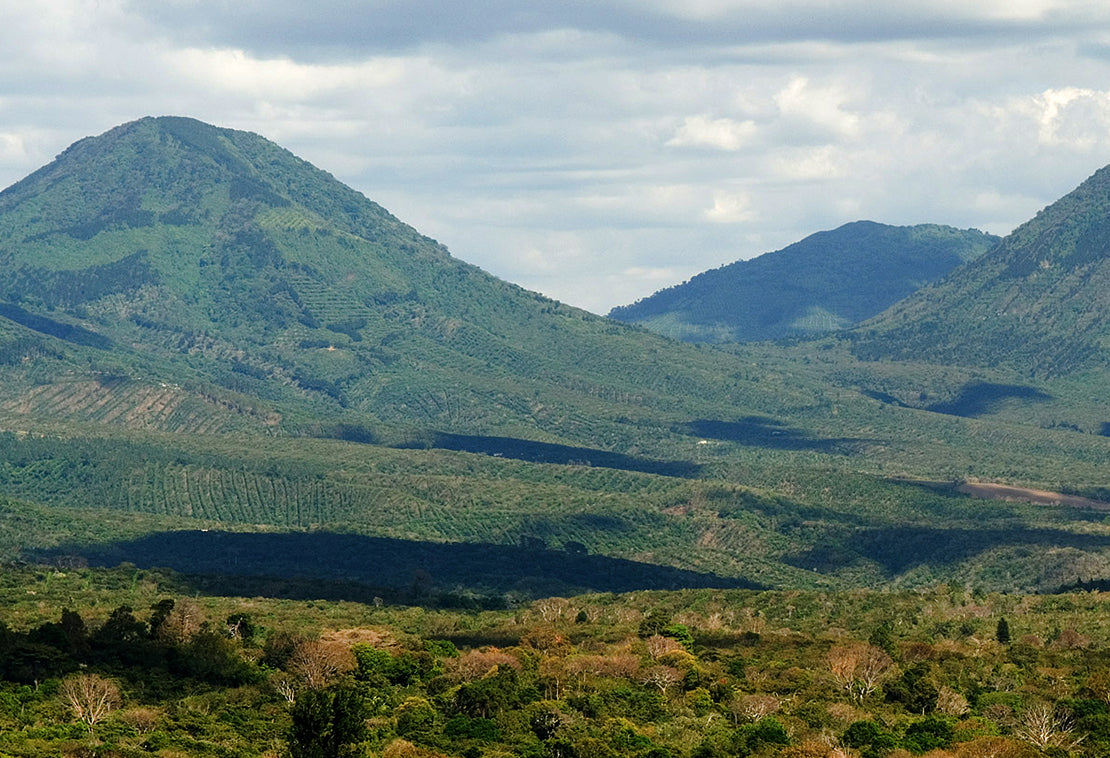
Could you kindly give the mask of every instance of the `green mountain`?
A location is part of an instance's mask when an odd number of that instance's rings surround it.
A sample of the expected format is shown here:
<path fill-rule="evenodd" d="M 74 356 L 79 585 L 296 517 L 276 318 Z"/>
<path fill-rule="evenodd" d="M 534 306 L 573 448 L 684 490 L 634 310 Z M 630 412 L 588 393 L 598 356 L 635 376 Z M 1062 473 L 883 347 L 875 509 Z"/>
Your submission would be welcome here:
<path fill-rule="evenodd" d="M 146 118 L 74 144 L 50 164 L 0 194 L 0 361 L 8 367 L 5 409 L 38 418 L 83 419 L 172 431 L 261 431 L 303 433 L 322 424 L 368 441 L 397 428 L 505 436 L 613 448 L 628 420 L 646 415 L 697 418 L 709 413 L 746 414 L 779 402 L 772 393 L 742 379 L 721 380 L 731 363 L 720 356 L 675 352 L 670 344 L 510 285 L 450 256 L 445 248 L 405 225 L 357 192 L 258 135 L 214 127 L 185 118 Z M 660 363 L 652 373 L 641 370 L 647 359 Z"/>
<path fill-rule="evenodd" d="M 940 279 L 961 263 L 977 258 L 997 243 L 999 238 L 974 230 L 962 230 L 936 225 L 896 227 L 864 220 L 812 235 L 781 250 L 698 274 L 687 282 L 660 291 L 629 306 L 614 308 L 609 315 L 616 320 L 638 324 L 664 335 L 691 342 L 745 342 L 796 337 L 810 337 L 849 327 L 877 314 L 929 283 Z"/>
<path fill-rule="evenodd" d="M 1003 240 L 998 247 L 961 270 L 959 274 L 927 287 L 861 327 L 853 349 L 860 357 L 908 359 L 968 366 L 1005 366 L 1026 375 L 1051 377 L 1107 367 L 1110 354 L 1110 218 L 1110 167 L 1101 169 L 1072 192 L 1046 208 Z"/>
<path fill-rule="evenodd" d="M 987 588 L 1049 588 L 1110 575 L 1110 527 L 1103 527 L 1108 438 L 1090 433 L 1110 409 L 1088 386 L 1035 383 L 1011 371 L 859 359 L 842 339 L 795 346 L 686 344 L 568 307 L 495 278 L 459 260 L 360 194 L 259 136 L 179 118 L 150 118 L 78 143 L 0 196 L 0 558 L 75 564 L 129 562 L 199 573 L 249 574 L 267 588 L 298 575 L 324 596 L 408 598 L 529 595 L 673 586 L 847 587 L 928 584 L 952 579 Z M 1003 503 L 958 485 L 971 477 L 1092 497 L 1059 505 Z M 1040 409 L 1036 417 L 996 410 L 984 387 Z"/>

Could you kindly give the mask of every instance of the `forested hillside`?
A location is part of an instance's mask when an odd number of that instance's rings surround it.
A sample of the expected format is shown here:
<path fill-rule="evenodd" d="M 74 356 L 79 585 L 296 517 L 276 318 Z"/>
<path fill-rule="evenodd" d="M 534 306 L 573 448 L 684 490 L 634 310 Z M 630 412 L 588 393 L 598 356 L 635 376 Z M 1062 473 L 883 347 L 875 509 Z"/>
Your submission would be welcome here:
<path fill-rule="evenodd" d="M 1089 370 L 1104 372 L 1107 366 L 1107 340 L 1110 336 L 1107 301 L 1110 284 L 1110 169 L 1104 168 L 1008 236 L 1001 245 L 961 271 L 960 275 L 926 288 L 863 327 L 855 339 L 854 353 L 865 359 L 911 359 L 934 363 L 970 366 L 1005 366 L 1032 376 L 1059 377 Z"/>
<path fill-rule="evenodd" d="M 781 250 L 701 273 L 684 283 L 660 291 L 632 305 L 615 308 L 608 315 L 617 320 L 639 324 L 651 330 L 681 340 L 696 342 L 744 342 L 788 338 L 805 338 L 851 327 L 877 314 L 924 286 L 945 276 L 955 267 L 980 256 L 1000 240 L 977 230 L 962 230 L 936 225 L 897 227 L 862 220 L 812 235 Z"/>
<path fill-rule="evenodd" d="M 5 558 L 59 565 L 169 567 L 217 581 L 222 574 L 257 587 L 272 581 L 340 582 L 342 596 L 499 607 L 550 594 L 684 587 L 818 588 L 921 587 L 956 579 L 990 590 L 1048 591 L 1110 574 L 1105 463 L 1110 452 L 1110 403 L 1093 382 L 1052 385 L 1013 370 L 863 360 L 864 336 L 792 345 L 689 345 L 561 305 L 464 264 L 368 199 L 262 137 L 179 118 L 151 118 L 81 141 L 0 196 L 0 547 Z M 903 240 L 918 261 L 953 262 L 989 238 L 938 227 L 894 228 L 862 223 L 808 241 L 859 254 L 864 240 Z M 996 501 L 972 480 L 1050 492 L 1029 504 Z"/>

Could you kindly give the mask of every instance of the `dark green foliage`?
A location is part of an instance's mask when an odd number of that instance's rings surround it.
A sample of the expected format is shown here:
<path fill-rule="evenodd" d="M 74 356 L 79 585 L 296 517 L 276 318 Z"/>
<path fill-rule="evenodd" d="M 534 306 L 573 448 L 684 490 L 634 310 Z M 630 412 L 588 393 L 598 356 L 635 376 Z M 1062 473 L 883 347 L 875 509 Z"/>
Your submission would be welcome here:
<path fill-rule="evenodd" d="M 1001 244 L 942 283 L 924 289 L 886 313 L 859 333 L 852 349 L 861 357 L 923 360 L 972 366 L 1010 365 L 1028 376 L 1059 376 L 1106 365 L 1106 353 L 1099 343 L 1110 329 L 1102 299 L 1110 272 L 1110 261 L 1107 257 L 1107 213 L 1110 209 L 1110 170 L 1104 168 L 1008 236 Z"/>
<path fill-rule="evenodd" d="M 938 691 L 933 681 L 929 664 L 921 662 L 913 665 L 905 669 L 900 678 L 887 683 L 883 688 L 888 701 L 902 704 L 909 713 L 924 714 L 930 713 L 936 708 Z"/>
<path fill-rule="evenodd" d="M 895 655 L 895 648 L 893 634 L 893 627 L 892 623 L 888 621 L 884 621 L 875 627 L 868 639 L 869 644 L 873 645 L 884 651 L 889 655 Z"/>
<path fill-rule="evenodd" d="M 687 626 L 682 624 L 669 624 L 661 632 L 662 636 L 671 637 L 681 643 L 686 650 L 691 650 L 695 644 L 695 640 Z"/>
<path fill-rule="evenodd" d="M 842 743 L 848 747 L 858 749 L 865 758 L 881 758 L 898 746 L 898 738 L 873 721 L 858 721 L 851 724 L 841 737 Z"/>
<path fill-rule="evenodd" d="M 953 740 L 954 736 L 952 725 L 944 719 L 934 716 L 930 716 L 914 722 L 907 726 L 901 742 L 903 747 L 915 754 L 919 754 L 949 746 Z"/>
<path fill-rule="evenodd" d="M 1010 644 L 1011 638 L 1009 624 L 1005 618 L 1000 618 L 996 626 L 995 639 L 1002 644 Z"/>
<path fill-rule="evenodd" d="M 292 711 L 292 723 L 289 735 L 289 751 L 292 758 L 340 758 L 355 754 L 354 747 L 366 737 L 365 708 L 361 693 L 352 686 L 340 686 L 327 690 L 308 690 L 298 697 Z"/>
<path fill-rule="evenodd" d="M 500 664 L 496 674 L 465 684 L 457 691 L 454 701 L 454 709 L 458 714 L 487 719 L 493 717 L 510 708 L 516 708 L 539 699 L 538 692 L 533 688 L 522 683 L 517 671 L 508 665 Z"/>
<path fill-rule="evenodd" d="M 639 636 L 644 638 L 663 634 L 667 627 L 671 625 L 671 617 L 669 613 L 662 609 L 657 608 L 650 611 L 639 624 L 638 632 Z"/>
<path fill-rule="evenodd" d="M 451 739 L 470 739 L 488 742 L 498 741 L 501 737 L 501 733 L 495 721 L 485 718 L 476 718 L 460 715 L 452 718 L 444 725 L 443 734 Z"/>
<path fill-rule="evenodd" d="M 766 717 L 754 723 L 740 726 L 736 731 L 731 739 L 733 754 L 740 756 L 748 756 L 767 746 L 774 745 L 790 745 L 790 740 L 785 728 L 779 720 L 773 717 Z"/>

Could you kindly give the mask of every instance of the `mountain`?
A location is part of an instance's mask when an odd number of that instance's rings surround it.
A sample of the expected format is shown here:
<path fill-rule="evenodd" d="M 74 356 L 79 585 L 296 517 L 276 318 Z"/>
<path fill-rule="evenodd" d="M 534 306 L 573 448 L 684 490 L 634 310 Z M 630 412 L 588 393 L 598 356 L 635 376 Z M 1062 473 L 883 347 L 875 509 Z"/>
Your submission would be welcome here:
<path fill-rule="evenodd" d="M 846 337 L 810 344 L 690 345 L 560 304 L 468 266 L 361 194 L 262 137 L 182 118 L 146 118 L 80 142 L 0 195 L 0 559 L 47 560 L 66 566 L 120 561 L 257 577 L 276 573 L 320 581 L 387 587 L 398 596 L 527 596 L 640 585 L 842 587 L 928 584 L 950 579 L 988 588 L 1045 588 L 1110 575 L 1110 535 L 1100 531 L 1110 439 L 1087 431 L 1110 418 L 1109 394 L 1026 381 L 1009 371 L 859 360 Z M 968 478 L 1085 496 L 1081 518 L 1076 506 L 988 502 L 953 483 Z M 1018 402 L 1039 404 L 1036 420 L 995 412 L 998 387 Z M 241 537 L 262 533 L 313 533 L 309 539 Z"/>
<path fill-rule="evenodd" d="M 650 408 L 695 418 L 718 412 L 746 415 L 773 401 L 770 391 L 726 376 L 735 369 L 724 357 L 678 352 L 669 343 L 523 290 L 461 261 L 357 192 L 257 134 L 214 127 L 185 117 L 144 118 L 74 144 L 54 161 L 0 194 L 0 360 L 7 385 L 0 408 L 41 419 L 102 421 L 172 431 L 322 432 L 373 440 L 394 426 L 440 433 L 493 435 L 608 448 L 642 432 L 618 419 L 637 418 Z"/>
<path fill-rule="evenodd" d="M 863 359 L 907 359 L 967 366 L 1004 366 L 1028 376 L 1054 377 L 1107 366 L 1110 361 L 1110 207 L 1110 166 L 1101 170 L 1006 237 L 998 247 L 945 280 L 926 287 L 861 327 L 855 337 L 854 352 Z"/>
<path fill-rule="evenodd" d="M 684 283 L 660 291 L 631 305 L 614 308 L 608 316 L 621 321 L 638 324 L 661 334 L 691 342 L 742 342 L 812 336 L 849 327 L 877 314 L 926 284 L 941 278 L 961 263 L 977 258 L 999 241 L 997 237 L 974 230 L 962 230 L 932 224 L 900 227 L 859 220 L 830 231 L 819 232 L 778 251 L 704 272 Z"/>

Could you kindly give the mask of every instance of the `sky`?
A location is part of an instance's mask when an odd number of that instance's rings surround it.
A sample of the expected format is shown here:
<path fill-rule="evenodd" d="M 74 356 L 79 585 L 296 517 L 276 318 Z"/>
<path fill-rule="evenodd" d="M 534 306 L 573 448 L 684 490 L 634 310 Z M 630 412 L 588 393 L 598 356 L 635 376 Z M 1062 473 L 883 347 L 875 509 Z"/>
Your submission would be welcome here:
<path fill-rule="evenodd" d="M 810 234 L 862 219 L 894 224 L 941 223 L 1004 235 L 1110 162 L 1110 3 L 1056 0 L 576 0 L 157 0 L 0 0 L 0 187 L 6 187 L 50 160 L 76 140 L 146 115 L 181 115 L 261 134 L 333 174 L 467 261 L 519 285 L 600 314 L 720 265 L 777 250 Z"/>

